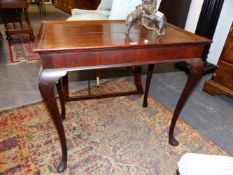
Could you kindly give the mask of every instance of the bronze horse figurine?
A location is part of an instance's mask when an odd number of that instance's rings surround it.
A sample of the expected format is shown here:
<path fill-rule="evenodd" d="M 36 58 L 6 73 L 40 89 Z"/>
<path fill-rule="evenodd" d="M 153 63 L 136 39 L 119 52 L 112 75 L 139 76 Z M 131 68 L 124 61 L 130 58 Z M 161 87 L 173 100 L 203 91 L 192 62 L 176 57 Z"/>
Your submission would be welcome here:
<path fill-rule="evenodd" d="M 129 33 L 131 28 L 135 23 L 140 22 L 141 24 L 142 25 L 149 30 L 151 30 L 157 34 L 158 35 L 165 35 L 165 29 L 167 22 L 165 15 L 157 10 L 157 5 L 156 0 L 142 0 L 142 4 L 138 5 L 135 10 L 128 15 L 126 19 L 126 24 L 128 27 L 127 32 L 125 33 Z"/>

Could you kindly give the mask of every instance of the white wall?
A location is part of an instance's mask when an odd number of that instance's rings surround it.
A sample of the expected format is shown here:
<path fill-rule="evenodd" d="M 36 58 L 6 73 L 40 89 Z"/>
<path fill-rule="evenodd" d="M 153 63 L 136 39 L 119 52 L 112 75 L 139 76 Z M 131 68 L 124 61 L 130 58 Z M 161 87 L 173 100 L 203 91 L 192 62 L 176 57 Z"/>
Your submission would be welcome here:
<path fill-rule="evenodd" d="M 189 11 L 187 19 L 185 26 L 185 29 L 189 31 L 194 33 L 196 28 L 200 13 L 202 6 L 204 0 L 192 0 L 191 2 Z"/>
<path fill-rule="evenodd" d="M 215 34 L 213 38 L 213 42 L 211 46 L 209 55 L 208 56 L 208 60 L 210 63 L 217 64 L 217 62 L 220 56 L 223 47 L 233 19 L 233 8 L 232 10 L 233 4 L 233 0 L 225 0 L 216 29 Z M 186 23 L 185 29 L 192 32 L 195 32 L 196 27 L 199 16 L 203 2 L 205 0 L 192 0 L 191 4 L 190 9 Z"/>
<path fill-rule="evenodd" d="M 157 0 L 157 8 L 160 6 L 161 0 Z"/>

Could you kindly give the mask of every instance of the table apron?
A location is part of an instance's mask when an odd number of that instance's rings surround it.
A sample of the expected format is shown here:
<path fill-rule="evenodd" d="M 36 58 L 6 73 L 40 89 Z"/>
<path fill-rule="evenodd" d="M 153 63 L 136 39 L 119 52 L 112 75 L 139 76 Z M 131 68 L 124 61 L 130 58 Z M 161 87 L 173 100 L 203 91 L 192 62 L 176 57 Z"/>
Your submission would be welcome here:
<path fill-rule="evenodd" d="M 47 53 L 42 53 L 40 54 L 42 61 L 42 65 L 44 69 L 57 68 L 72 68 L 77 67 L 85 69 L 97 68 L 112 67 L 121 67 L 129 65 L 140 65 L 159 62 L 176 62 L 189 59 L 196 58 L 200 58 L 203 50 L 203 46 L 197 46 L 193 47 L 187 46 L 189 47 L 177 47 L 155 48 L 144 48 L 130 49 L 94 50 L 89 50 L 91 51 L 86 50 L 62 51 Z"/>

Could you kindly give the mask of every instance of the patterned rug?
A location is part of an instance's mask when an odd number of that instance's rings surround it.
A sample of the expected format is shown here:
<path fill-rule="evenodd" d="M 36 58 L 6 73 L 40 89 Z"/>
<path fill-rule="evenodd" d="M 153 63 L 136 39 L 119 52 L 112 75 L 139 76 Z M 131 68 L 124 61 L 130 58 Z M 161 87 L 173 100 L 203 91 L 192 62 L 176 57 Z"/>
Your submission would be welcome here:
<path fill-rule="evenodd" d="M 68 167 L 63 174 L 68 175 L 156 175 L 176 175 L 177 162 L 182 155 L 187 152 L 194 152 L 212 154 L 229 155 L 223 150 L 212 142 L 201 135 L 194 129 L 183 121 L 179 120 L 177 125 L 176 136 L 180 142 L 179 146 L 173 147 L 168 144 L 168 130 L 172 115 L 169 110 L 153 98 L 149 97 L 149 104 L 148 108 L 142 108 L 142 97 L 135 95 L 133 96 L 110 98 L 95 100 L 74 101 L 67 104 L 67 118 L 64 122 L 65 131 L 68 144 Z M 9 111 L 0 112 L 0 174 L 32 174 L 39 175 L 56 174 L 55 168 L 59 161 L 61 153 L 60 145 L 56 131 L 48 113 L 43 103 L 40 103 L 23 107 Z M 98 93 L 103 93 L 117 91 L 120 89 L 127 90 L 132 89 L 133 85 L 123 78 L 115 81 L 107 82 L 99 88 L 93 88 L 91 92 Z M 85 94 L 87 90 L 80 90 L 78 94 Z"/>
<path fill-rule="evenodd" d="M 33 48 L 33 43 L 28 36 L 21 35 L 23 36 L 13 36 L 11 41 L 9 43 L 10 57 L 10 62 L 15 64 L 16 63 L 22 63 L 35 61 L 39 59 L 40 58 L 38 54 L 33 52 L 32 50 Z"/>

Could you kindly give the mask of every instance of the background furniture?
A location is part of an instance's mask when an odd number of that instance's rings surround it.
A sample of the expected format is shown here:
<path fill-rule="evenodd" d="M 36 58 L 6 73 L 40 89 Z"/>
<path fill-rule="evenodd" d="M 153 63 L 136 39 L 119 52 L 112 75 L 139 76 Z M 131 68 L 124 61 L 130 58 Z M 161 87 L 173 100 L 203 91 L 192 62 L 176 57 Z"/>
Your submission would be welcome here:
<path fill-rule="evenodd" d="M 233 23 L 225 43 L 224 47 L 217 65 L 217 67 L 210 81 L 205 82 L 203 90 L 212 95 L 226 95 L 233 98 Z"/>
<path fill-rule="evenodd" d="M 75 8 L 71 10 L 71 14 L 72 16 L 66 20 L 107 20 L 109 17 L 111 11 L 112 3 L 113 0 L 102 0 L 100 4 L 97 5 L 99 5 L 96 10 L 81 9 Z"/>
<path fill-rule="evenodd" d="M 72 16 L 67 20 L 125 20 L 128 14 L 134 10 L 135 10 L 136 6 L 142 3 L 142 1 L 140 0 L 101 0 L 101 2 L 96 10 L 90 10 L 72 9 L 71 15 L 72 13 Z"/>
<path fill-rule="evenodd" d="M 45 1 L 43 0 L 36 0 L 36 3 L 38 7 L 40 14 L 46 15 Z"/>
<path fill-rule="evenodd" d="M 30 4 L 36 4 L 38 7 L 40 14 L 46 15 L 46 12 L 45 3 L 50 3 L 50 2 L 47 1 L 49 0 L 28 0 L 26 1 Z M 52 1 L 51 3 L 52 4 Z"/>
<path fill-rule="evenodd" d="M 76 8 L 84 9 L 88 9 L 93 10 L 97 8 L 100 2 L 100 0 L 54 0 L 54 1 L 53 5 L 58 8 L 66 12 L 71 13 L 71 9 Z"/>
<path fill-rule="evenodd" d="M 193 153 L 185 153 L 181 158 L 178 163 L 178 171 L 179 175 L 232 175 L 233 173 L 233 157 L 222 156 L 216 155 L 209 155 Z"/>
<path fill-rule="evenodd" d="M 120 67 L 132 67 L 150 64 L 146 82 L 145 94 L 143 104 L 144 108 L 148 105 L 147 98 L 154 64 L 157 63 L 185 61 L 190 65 L 190 74 L 188 80 L 177 104 L 171 123 L 169 133 L 169 143 L 175 146 L 179 144 L 174 135 L 174 131 L 177 119 L 184 105 L 203 72 L 203 62 L 201 56 L 205 45 L 209 43 L 209 40 L 186 31 L 171 25 L 167 25 L 167 35 L 163 36 L 159 41 L 154 38 L 147 29 L 140 25 L 132 27 L 131 31 L 133 34 L 125 35 L 127 28 L 124 21 L 114 21 L 106 20 L 104 21 L 72 21 L 44 22 L 40 28 L 39 34 L 35 42 L 34 51 L 40 54 L 42 62 L 42 68 L 40 74 L 38 83 L 41 94 L 47 106 L 58 133 L 62 149 L 62 158 L 57 170 L 61 172 L 65 170 L 67 165 L 67 148 L 66 139 L 62 122 L 62 119 L 65 119 L 65 110 L 64 105 L 68 97 L 68 83 L 66 77 L 62 88 L 58 88 L 60 92 L 59 95 L 62 108 L 62 116 L 60 113 L 55 98 L 54 87 L 59 81 L 63 81 L 69 71 L 87 70 Z M 141 84 L 141 74 L 136 70 L 135 83 L 139 92 L 142 91 Z"/>
<path fill-rule="evenodd" d="M 10 40 L 12 35 L 25 34 L 29 34 L 31 39 L 35 38 L 34 37 L 32 28 L 30 22 L 28 12 L 28 3 L 24 0 L 1 0 L 0 3 L 0 14 L 6 30 L 5 32 L 6 32 L 7 39 Z M 22 14 L 22 12 L 24 17 L 23 19 Z M 26 25 L 25 23 L 26 21 Z"/>
<path fill-rule="evenodd" d="M 2 42 L 3 36 L 2 38 L 2 33 L 0 31 L 0 52 L 2 49 Z"/>
<path fill-rule="evenodd" d="M 76 0 L 76 8 L 82 9 L 95 10 L 98 6 L 101 0 Z"/>

